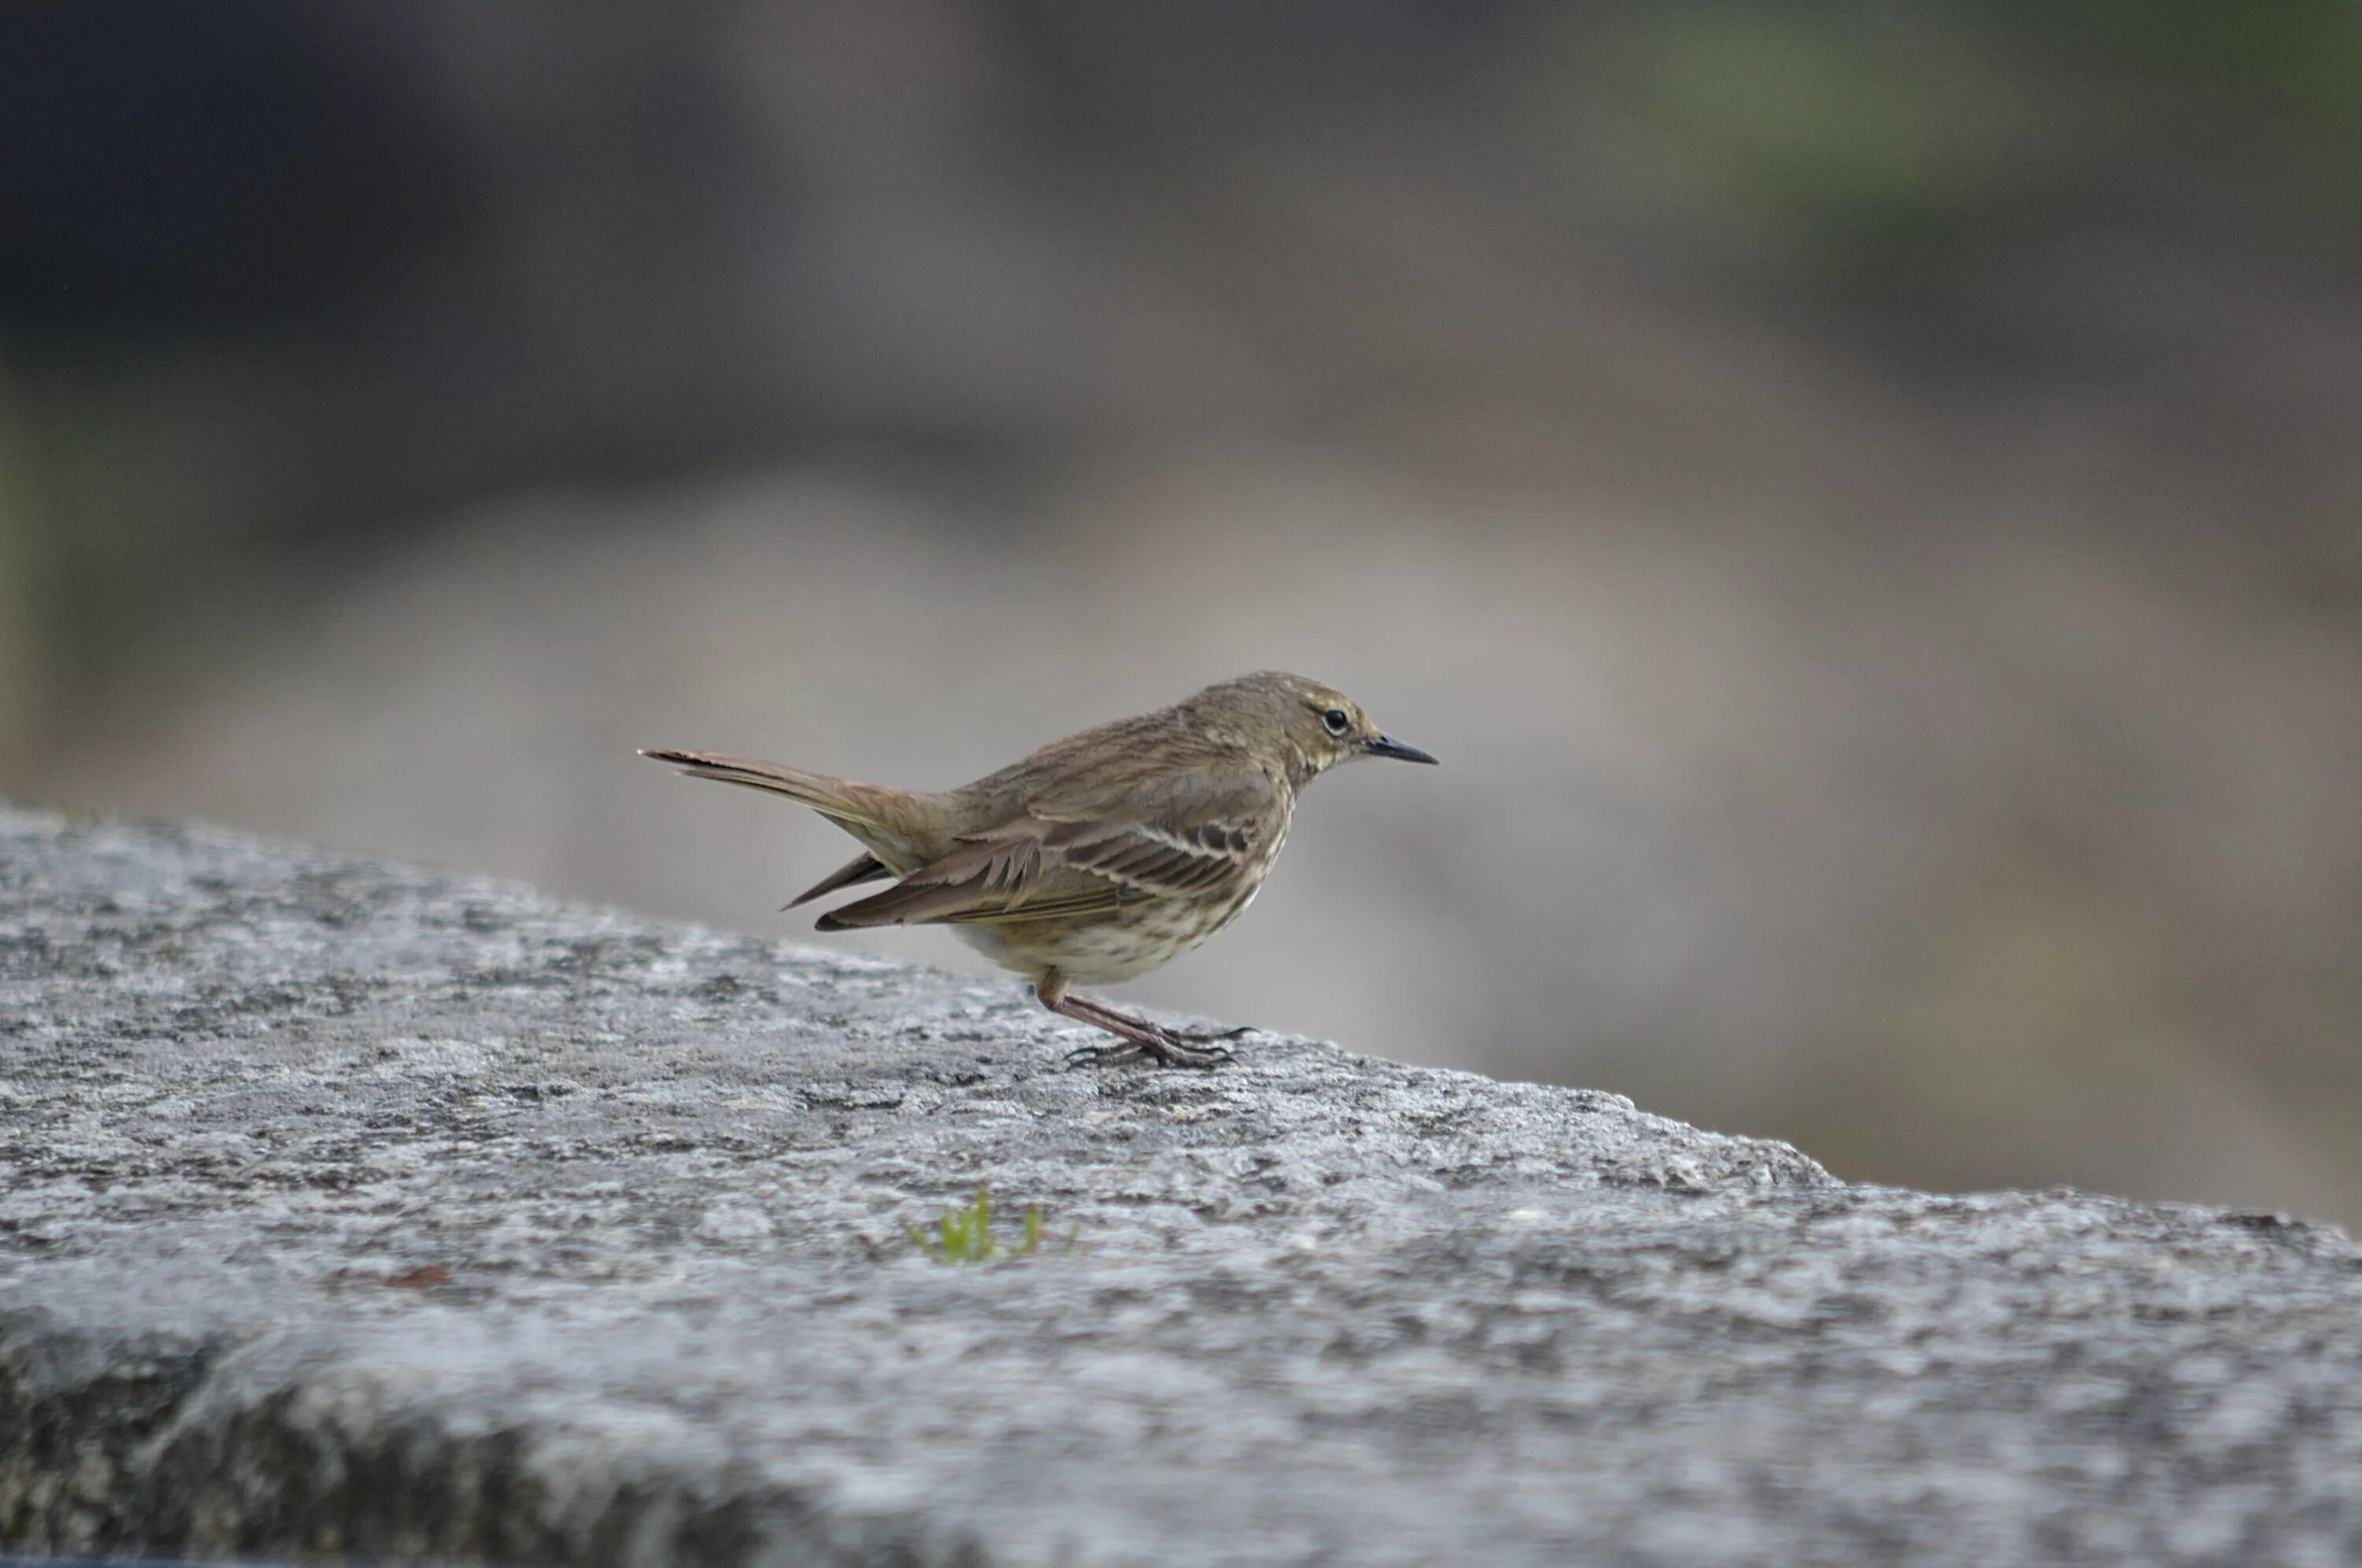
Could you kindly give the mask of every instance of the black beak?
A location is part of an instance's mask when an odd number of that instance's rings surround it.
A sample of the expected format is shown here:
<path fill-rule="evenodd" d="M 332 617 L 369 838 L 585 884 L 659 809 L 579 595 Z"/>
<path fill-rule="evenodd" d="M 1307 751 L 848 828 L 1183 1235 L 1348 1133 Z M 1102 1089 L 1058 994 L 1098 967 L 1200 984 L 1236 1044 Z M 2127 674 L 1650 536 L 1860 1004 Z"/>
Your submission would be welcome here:
<path fill-rule="evenodd" d="M 1436 765 L 1439 759 L 1423 750 L 1386 735 L 1381 734 L 1363 743 L 1361 748 L 1364 755 L 1430 765 Z"/>

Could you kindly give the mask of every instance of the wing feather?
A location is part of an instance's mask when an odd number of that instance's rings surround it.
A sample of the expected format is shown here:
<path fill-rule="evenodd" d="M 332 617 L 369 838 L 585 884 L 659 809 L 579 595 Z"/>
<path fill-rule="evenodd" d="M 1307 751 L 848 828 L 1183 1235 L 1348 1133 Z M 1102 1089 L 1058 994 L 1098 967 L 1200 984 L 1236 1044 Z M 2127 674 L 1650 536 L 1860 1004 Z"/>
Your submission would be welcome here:
<path fill-rule="evenodd" d="M 1149 900 L 1188 895 L 1245 873 L 1286 803 L 1275 783 L 1257 770 L 1240 768 L 1219 776 L 1184 775 L 1143 802 L 1137 785 L 1125 791 L 1128 812 L 1100 815 L 1086 801 L 1036 800 L 999 826 L 967 835 L 959 849 L 911 872 L 897 886 L 843 907 L 820 920 L 821 930 L 941 922 L 998 923 L 1088 917 Z"/>
<path fill-rule="evenodd" d="M 890 877 L 892 871 L 873 855 L 866 852 L 800 894 L 783 908 L 783 911 L 847 887 Z"/>

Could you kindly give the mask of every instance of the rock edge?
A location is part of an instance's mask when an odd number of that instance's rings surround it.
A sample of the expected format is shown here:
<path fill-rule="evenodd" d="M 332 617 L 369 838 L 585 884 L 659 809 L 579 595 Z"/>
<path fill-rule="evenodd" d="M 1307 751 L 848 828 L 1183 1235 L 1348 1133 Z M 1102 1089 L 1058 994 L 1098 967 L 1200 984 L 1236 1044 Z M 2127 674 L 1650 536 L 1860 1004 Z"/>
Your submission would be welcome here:
<path fill-rule="evenodd" d="M 518 888 L 374 865 L 209 831 L 68 823 L 0 809 L 0 1535 L 15 1547 L 527 1562 L 2342 1562 L 2362 1557 L 2362 1258 L 2339 1232 L 2290 1220 L 2050 1193 L 1950 1198 L 1843 1185 L 1786 1145 L 1707 1134 L 1594 1092 L 1496 1082 L 1264 1037 L 1215 1074 L 1065 1067 L 1076 1033 L 996 984 L 560 904 Z M 963 1266 L 931 1262 L 904 1233 L 982 1183 L 1003 1209 L 1039 1203 L 1054 1243 L 1038 1255 Z"/>

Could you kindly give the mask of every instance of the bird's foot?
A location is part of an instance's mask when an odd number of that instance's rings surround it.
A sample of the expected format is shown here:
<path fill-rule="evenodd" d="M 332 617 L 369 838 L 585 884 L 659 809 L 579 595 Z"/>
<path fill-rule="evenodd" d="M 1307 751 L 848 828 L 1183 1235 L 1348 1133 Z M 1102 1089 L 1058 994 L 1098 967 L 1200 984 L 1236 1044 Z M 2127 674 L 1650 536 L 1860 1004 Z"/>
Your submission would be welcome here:
<path fill-rule="evenodd" d="M 1118 1043 L 1080 1047 L 1067 1054 L 1071 1065 L 1110 1066 L 1149 1060 L 1164 1066 L 1211 1068 L 1231 1058 L 1232 1053 L 1224 1043 L 1256 1032 L 1250 1026 L 1220 1030 L 1189 1030 L 1168 1025 L 1076 996 L 1053 993 L 1056 998 L 1044 1003 L 1055 1012 L 1091 1024 L 1117 1037 Z"/>
<path fill-rule="evenodd" d="M 1151 1060 L 1160 1066 L 1211 1069 L 1231 1060 L 1234 1054 L 1227 1045 L 1214 1044 L 1213 1041 L 1235 1037 L 1244 1030 L 1220 1032 L 1173 1031 L 1160 1026 L 1135 1038 L 1128 1036 L 1106 1044 L 1087 1044 L 1073 1048 L 1065 1058 L 1070 1066 L 1109 1066 Z"/>
<path fill-rule="evenodd" d="M 1226 1029 L 1168 1029 L 1164 1032 L 1175 1039 L 1190 1045 L 1203 1045 L 1237 1040 L 1261 1032 L 1253 1025 L 1242 1025 Z"/>

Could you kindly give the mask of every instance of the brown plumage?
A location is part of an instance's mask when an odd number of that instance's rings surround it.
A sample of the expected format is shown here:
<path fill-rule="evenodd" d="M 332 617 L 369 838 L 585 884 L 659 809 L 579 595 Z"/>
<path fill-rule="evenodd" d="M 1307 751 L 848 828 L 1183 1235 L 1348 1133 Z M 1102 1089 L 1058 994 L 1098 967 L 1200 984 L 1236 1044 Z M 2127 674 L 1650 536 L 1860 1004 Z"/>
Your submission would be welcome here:
<path fill-rule="evenodd" d="M 1069 986 L 1115 984 L 1148 972 L 1209 938 L 1250 904 L 1284 842 L 1299 790 L 1327 767 L 1365 756 L 1432 763 L 1433 756 L 1382 734 L 1350 699 L 1318 681 L 1266 671 L 1212 686 L 1169 708 L 1092 728 L 1048 745 L 1016 764 L 957 789 L 933 793 L 872 786 L 749 757 L 653 749 L 641 755 L 679 766 L 685 774 L 774 791 L 810 806 L 862 843 L 866 852 L 797 897 L 790 905 L 888 877 L 897 884 L 841 906 L 817 921 L 822 932 L 907 923 L 944 923 L 996 963 L 1028 977 L 1045 1006 L 1117 1034 L 1126 1043 L 1101 1055 L 1111 1060 L 1144 1055 L 1167 1065 L 1210 1066 L 1224 1054 L 1207 1047 L 1218 1035 L 1181 1031 L 1070 994 Z"/>

